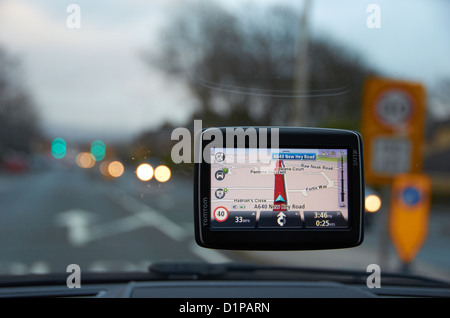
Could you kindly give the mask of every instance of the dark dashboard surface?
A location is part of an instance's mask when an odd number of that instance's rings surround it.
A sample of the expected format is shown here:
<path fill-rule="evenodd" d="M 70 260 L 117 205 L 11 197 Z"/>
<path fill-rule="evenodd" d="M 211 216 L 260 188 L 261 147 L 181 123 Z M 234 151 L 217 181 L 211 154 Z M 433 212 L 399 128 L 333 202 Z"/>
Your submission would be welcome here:
<path fill-rule="evenodd" d="M 385 286 L 371 289 L 364 285 L 358 284 L 346 284 L 324 281 L 316 282 L 262 281 L 132 281 L 127 283 L 116 283 L 84 284 L 79 288 L 70 289 L 63 284 L 59 285 L 4 287 L 0 289 L 0 298 L 33 297 L 82 297 L 105 298 L 230 298 L 365 298 L 388 297 L 450 297 L 450 287 L 433 287 Z"/>

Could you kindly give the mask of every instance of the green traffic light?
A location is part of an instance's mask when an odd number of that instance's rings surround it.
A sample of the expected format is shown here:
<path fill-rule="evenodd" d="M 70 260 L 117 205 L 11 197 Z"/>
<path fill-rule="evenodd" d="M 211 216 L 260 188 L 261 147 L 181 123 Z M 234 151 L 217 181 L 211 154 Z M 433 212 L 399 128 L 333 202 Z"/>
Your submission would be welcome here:
<path fill-rule="evenodd" d="M 96 161 L 100 161 L 104 159 L 105 155 L 106 146 L 105 145 L 102 141 L 98 140 L 95 140 L 95 141 L 91 143 L 91 149 L 90 151 L 91 153 L 94 157 Z"/>
<path fill-rule="evenodd" d="M 65 157 L 67 150 L 67 146 L 65 140 L 61 138 L 56 138 L 52 141 L 51 152 L 54 158 L 59 159 L 61 159 Z"/>

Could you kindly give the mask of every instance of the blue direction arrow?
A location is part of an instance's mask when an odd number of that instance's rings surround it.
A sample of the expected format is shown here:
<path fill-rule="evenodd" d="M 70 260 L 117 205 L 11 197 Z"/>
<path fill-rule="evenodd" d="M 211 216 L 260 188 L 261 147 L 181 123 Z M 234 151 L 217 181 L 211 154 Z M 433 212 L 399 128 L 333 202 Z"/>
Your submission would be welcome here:
<path fill-rule="evenodd" d="M 284 198 L 281 196 L 281 194 L 276 198 L 275 202 L 285 202 Z"/>

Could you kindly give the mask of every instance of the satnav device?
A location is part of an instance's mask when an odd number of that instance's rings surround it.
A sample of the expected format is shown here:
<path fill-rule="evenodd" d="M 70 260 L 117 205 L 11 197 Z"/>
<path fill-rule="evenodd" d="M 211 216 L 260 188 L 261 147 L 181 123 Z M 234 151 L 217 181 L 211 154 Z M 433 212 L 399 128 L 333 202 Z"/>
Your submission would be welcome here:
<path fill-rule="evenodd" d="M 358 246 L 363 240 L 364 190 L 362 140 L 359 133 L 345 130 L 314 128 L 260 127 L 224 127 L 204 129 L 196 137 L 194 197 L 195 238 L 198 244 L 204 247 L 224 249 L 269 250 L 300 250 L 340 248 Z"/>

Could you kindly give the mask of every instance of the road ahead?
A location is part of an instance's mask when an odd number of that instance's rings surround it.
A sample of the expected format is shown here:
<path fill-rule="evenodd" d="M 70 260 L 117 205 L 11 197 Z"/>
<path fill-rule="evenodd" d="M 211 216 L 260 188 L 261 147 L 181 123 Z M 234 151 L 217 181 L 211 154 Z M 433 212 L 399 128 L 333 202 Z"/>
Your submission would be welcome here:
<path fill-rule="evenodd" d="M 44 171 L 0 178 L 0 274 L 36 272 L 65 272 L 67 265 L 74 263 L 88 271 L 120 271 L 145 270 L 151 262 L 164 259 L 189 260 L 202 260 L 210 262 L 221 262 L 231 260 L 220 252 L 199 248 L 195 243 L 193 233 L 193 219 L 192 186 L 190 182 L 174 178 L 166 184 L 151 181 L 146 183 L 139 181 L 133 172 L 128 172 L 117 180 L 107 181 L 92 171 L 73 168 Z"/>
<path fill-rule="evenodd" d="M 175 176 L 167 183 L 159 183 L 154 180 L 147 182 L 138 181 L 133 170 L 126 170 L 124 176 L 107 182 L 98 172 L 74 167 L 55 169 L 18 175 L 0 175 L 0 274 L 14 274 L 58 272 L 65 273 L 68 264 L 77 264 L 85 271 L 145 271 L 152 262 L 163 260 L 199 260 L 209 262 L 246 261 L 296 266 L 314 266 L 366 270 L 367 265 L 377 263 L 390 270 L 397 269 L 396 256 L 391 246 L 388 251 L 389 263 L 380 263 L 380 241 L 377 229 L 366 231 L 365 242 L 358 248 L 330 251 L 279 252 L 241 252 L 217 251 L 198 247 L 194 241 L 193 218 L 193 194 L 191 181 Z M 431 210 L 429 236 L 414 265 L 418 273 L 450 280 L 450 252 L 448 254 L 450 217 L 445 211 Z"/>

